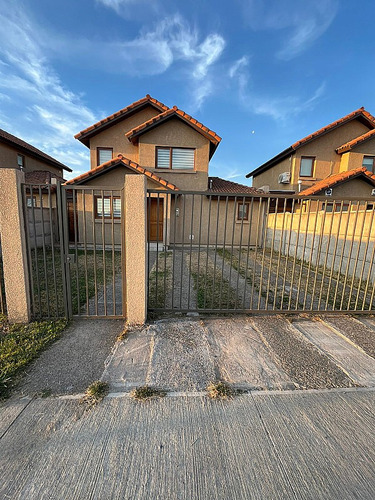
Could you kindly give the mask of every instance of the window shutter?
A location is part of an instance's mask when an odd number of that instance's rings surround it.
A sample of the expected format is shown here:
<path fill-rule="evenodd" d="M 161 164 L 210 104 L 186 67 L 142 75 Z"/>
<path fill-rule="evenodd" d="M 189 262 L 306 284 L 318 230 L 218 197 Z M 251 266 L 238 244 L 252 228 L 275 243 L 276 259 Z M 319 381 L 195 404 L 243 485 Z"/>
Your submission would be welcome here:
<path fill-rule="evenodd" d="M 170 148 L 158 148 L 157 151 L 157 167 L 160 168 L 170 168 Z"/>
<path fill-rule="evenodd" d="M 112 149 L 99 149 L 99 165 L 101 165 L 101 164 L 111 160 L 112 158 Z"/>
<path fill-rule="evenodd" d="M 194 169 L 194 149 L 172 148 L 172 169 Z"/>

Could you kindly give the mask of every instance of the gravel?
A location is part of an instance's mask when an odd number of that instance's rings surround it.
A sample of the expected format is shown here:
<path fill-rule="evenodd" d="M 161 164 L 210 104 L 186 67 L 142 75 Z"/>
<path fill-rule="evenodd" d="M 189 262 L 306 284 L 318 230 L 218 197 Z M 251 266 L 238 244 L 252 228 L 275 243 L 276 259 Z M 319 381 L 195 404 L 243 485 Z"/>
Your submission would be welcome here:
<path fill-rule="evenodd" d="M 327 357 L 320 352 L 309 342 L 303 338 L 303 337 L 293 325 L 284 319 L 276 316 L 251 317 L 254 326 L 258 331 L 263 341 L 274 355 L 276 361 L 291 378 L 297 384 L 304 389 L 320 389 L 329 388 L 352 387 L 353 383 L 349 377 L 341 370 Z"/>

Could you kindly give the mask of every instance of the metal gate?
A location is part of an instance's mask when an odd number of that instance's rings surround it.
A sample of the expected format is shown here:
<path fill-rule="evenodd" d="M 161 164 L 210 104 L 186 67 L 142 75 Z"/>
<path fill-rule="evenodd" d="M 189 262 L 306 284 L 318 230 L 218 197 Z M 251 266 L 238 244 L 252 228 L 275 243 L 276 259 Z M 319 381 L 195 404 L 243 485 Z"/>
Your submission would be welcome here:
<path fill-rule="evenodd" d="M 123 318 L 125 313 L 123 286 L 124 266 L 123 190 L 101 187 L 65 186 L 58 184 L 22 184 L 25 221 L 25 229 L 28 255 L 30 290 L 32 317 L 36 319 L 77 316 Z"/>
<path fill-rule="evenodd" d="M 280 313 L 323 312 L 327 311 L 373 313 L 375 290 L 375 199 L 338 199 L 331 197 L 312 197 L 238 194 L 228 193 L 164 192 L 149 190 L 147 201 L 148 223 L 148 308 L 152 312 L 260 313 Z"/>

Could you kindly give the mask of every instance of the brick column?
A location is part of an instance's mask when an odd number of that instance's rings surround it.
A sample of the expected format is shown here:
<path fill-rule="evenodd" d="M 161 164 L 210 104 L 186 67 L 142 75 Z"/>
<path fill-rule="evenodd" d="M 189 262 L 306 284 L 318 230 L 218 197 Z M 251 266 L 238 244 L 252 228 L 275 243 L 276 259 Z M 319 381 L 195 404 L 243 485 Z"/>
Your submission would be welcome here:
<path fill-rule="evenodd" d="M 147 180 L 144 175 L 125 175 L 124 198 L 124 237 L 125 259 L 124 297 L 126 298 L 126 313 L 127 321 L 131 324 L 142 324 L 146 321 L 147 313 L 147 289 L 146 256 L 147 239 L 146 228 L 146 184 Z"/>
<path fill-rule="evenodd" d="M 0 223 L 3 269 L 7 306 L 8 318 L 10 322 L 28 322 L 30 319 L 30 307 L 29 284 L 27 258 L 21 188 L 21 183 L 24 182 L 24 173 L 16 169 L 10 168 L 0 168 Z"/>

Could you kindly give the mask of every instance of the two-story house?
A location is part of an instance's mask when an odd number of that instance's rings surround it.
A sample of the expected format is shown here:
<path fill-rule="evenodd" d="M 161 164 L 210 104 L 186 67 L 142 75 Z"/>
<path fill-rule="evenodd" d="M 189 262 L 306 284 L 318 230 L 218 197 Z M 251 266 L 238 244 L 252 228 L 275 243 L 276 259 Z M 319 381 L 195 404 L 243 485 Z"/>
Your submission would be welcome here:
<path fill-rule="evenodd" d="M 298 141 L 245 176 L 253 178 L 253 186 L 277 194 L 299 194 L 303 196 L 321 195 L 343 197 L 347 196 L 362 197 L 369 197 L 374 193 L 375 181 L 375 118 L 362 107 L 355 111 L 309 135 Z"/>
<path fill-rule="evenodd" d="M 80 132 L 75 137 L 90 149 L 91 168 L 83 174 L 67 182 L 68 186 L 79 185 L 108 187 L 123 186 L 126 175 L 146 175 L 148 189 L 156 190 L 161 194 L 153 193 L 148 199 L 148 241 L 159 241 L 168 245 L 173 238 L 175 243 L 188 242 L 197 237 L 199 224 L 207 224 L 207 216 L 213 217 L 218 203 L 211 203 L 209 212 L 207 207 L 214 197 L 216 201 L 221 193 L 234 193 L 230 203 L 230 211 L 234 214 L 235 209 L 239 221 L 248 219 L 249 203 L 234 203 L 236 193 L 253 193 L 257 191 L 253 188 L 208 175 L 209 163 L 221 140 L 217 134 L 189 115 L 175 106 L 170 108 L 150 96 L 150 94 Z M 94 218 L 100 223 L 104 204 L 104 218 L 108 220 L 120 217 L 120 199 L 98 195 L 94 201 Z M 181 202 L 179 191 L 207 193 L 201 215 L 196 207 L 192 220 L 187 221 L 187 214 L 193 213 L 192 200 Z M 166 190 L 173 191 L 174 195 L 167 199 L 162 193 Z M 169 220 L 170 226 L 168 233 L 164 230 Z M 175 230 L 174 223 L 178 226 Z"/>

